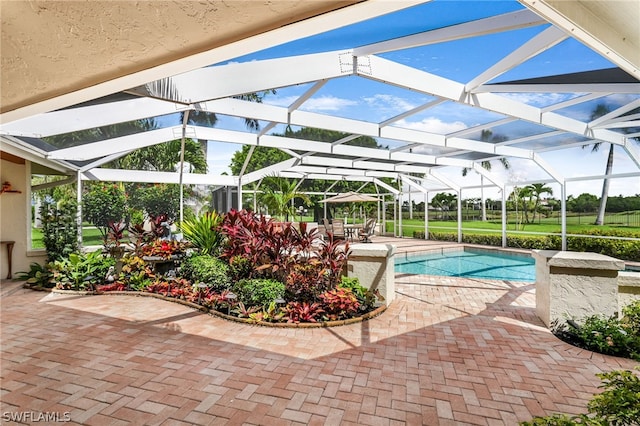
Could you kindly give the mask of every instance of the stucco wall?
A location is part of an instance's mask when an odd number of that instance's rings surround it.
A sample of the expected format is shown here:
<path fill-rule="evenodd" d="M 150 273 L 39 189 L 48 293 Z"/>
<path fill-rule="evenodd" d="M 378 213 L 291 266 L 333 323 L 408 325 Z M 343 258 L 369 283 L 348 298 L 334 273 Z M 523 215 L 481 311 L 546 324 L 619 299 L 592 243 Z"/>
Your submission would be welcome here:
<path fill-rule="evenodd" d="M 20 193 L 3 193 L 0 197 L 0 237 L 2 241 L 10 240 L 15 241 L 13 252 L 12 273 L 27 271 L 31 262 L 43 263 L 46 257 L 43 251 L 30 253 L 28 236 L 30 232 L 29 219 L 30 215 L 29 208 L 29 174 L 30 163 L 20 164 L 0 159 L 0 182 L 10 181 L 13 189 L 21 191 Z M 0 278 L 6 279 L 8 267 L 7 256 L 7 247 L 3 244 L 0 250 Z"/>

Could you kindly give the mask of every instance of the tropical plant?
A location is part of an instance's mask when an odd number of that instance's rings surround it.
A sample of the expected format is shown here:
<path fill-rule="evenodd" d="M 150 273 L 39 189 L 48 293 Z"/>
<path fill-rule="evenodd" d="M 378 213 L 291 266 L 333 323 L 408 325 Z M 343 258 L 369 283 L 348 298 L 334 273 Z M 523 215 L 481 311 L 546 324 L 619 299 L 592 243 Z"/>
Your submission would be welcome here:
<path fill-rule="evenodd" d="M 375 306 L 376 302 L 384 300 L 384 299 L 380 294 L 378 290 L 374 290 L 368 289 L 360 284 L 358 277 L 352 277 L 342 276 L 337 288 L 343 288 L 351 290 L 356 297 L 360 305 L 360 310 L 367 310 L 371 309 Z"/>
<path fill-rule="evenodd" d="M 291 180 L 276 176 L 269 176 L 264 178 L 261 187 L 263 191 L 261 200 L 269 209 L 272 214 L 283 218 L 287 223 L 289 220 L 289 215 L 295 215 L 296 210 L 292 202 L 297 198 L 301 199 L 306 204 L 310 203 L 309 197 L 305 194 L 297 191 L 298 183 L 296 180 Z"/>
<path fill-rule="evenodd" d="M 451 210 L 455 210 L 457 205 L 457 195 L 448 193 L 441 192 L 436 194 L 431 201 L 431 205 L 438 208 L 442 211 L 442 216 L 444 220 L 445 212 L 449 212 Z"/>
<path fill-rule="evenodd" d="M 185 236 L 195 248 L 199 249 L 200 253 L 210 255 L 217 255 L 221 249 L 224 241 L 224 236 L 219 229 L 223 220 L 223 216 L 214 211 L 202 214 L 198 217 L 191 220 L 186 220 L 181 223 L 180 228 Z"/>
<path fill-rule="evenodd" d="M 112 258 L 102 256 L 100 250 L 84 254 L 72 253 L 66 258 L 54 262 L 52 267 L 53 279 L 56 283 L 56 287 L 61 289 L 84 290 L 94 290 L 96 284 L 104 282 L 104 280 L 110 267 L 114 266 L 115 262 Z"/>
<path fill-rule="evenodd" d="M 282 320 L 285 316 L 285 314 L 275 301 L 271 301 L 267 307 L 264 307 L 262 311 L 256 312 L 249 315 L 250 319 L 255 322 L 278 322 Z"/>
<path fill-rule="evenodd" d="M 546 194 L 553 195 L 553 191 L 552 188 L 541 183 L 535 183 L 528 186 L 530 192 L 535 198 L 533 209 L 533 220 L 535 223 L 535 215 L 539 208 L 542 194 Z"/>
<path fill-rule="evenodd" d="M 155 256 L 160 257 L 165 259 L 169 259 L 173 256 L 184 254 L 185 251 L 188 245 L 187 243 L 173 240 L 162 240 L 158 239 L 142 247 L 142 254 L 145 256 Z"/>
<path fill-rule="evenodd" d="M 284 311 L 289 323 L 312 322 L 312 323 L 316 322 L 324 311 L 319 303 L 313 303 L 292 301 L 288 303 L 284 309 Z"/>
<path fill-rule="evenodd" d="M 221 292 L 230 289 L 229 268 L 225 262 L 217 258 L 206 255 L 193 255 L 186 258 L 182 263 L 181 270 L 183 277 L 190 280 L 194 283 L 204 282 L 212 291 Z"/>
<path fill-rule="evenodd" d="M 19 281 L 26 281 L 27 284 L 33 287 L 37 287 L 50 288 L 55 286 L 55 283 L 51 279 L 53 275 L 50 270 L 50 266 L 48 264 L 42 265 L 36 262 L 32 262 L 29 266 L 29 271 L 23 272 L 17 272 L 14 280 Z"/>
<path fill-rule="evenodd" d="M 47 258 L 49 262 L 63 259 L 71 254 L 79 251 L 77 220 L 77 205 L 74 200 L 64 199 L 57 202 L 47 199 L 41 204 L 40 213 L 42 221 L 43 241 L 47 254 Z"/>
<path fill-rule="evenodd" d="M 270 279 L 245 279 L 237 282 L 232 285 L 232 291 L 238 296 L 238 300 L 249 306 L 256 306 L 263 307 L 267 306 L 272 302 L 283 297 L 285 293 L 285 286 L 282 282 Z"/>
<path fill-rule="evenodd" d="M 82 212 L 85 220 L 94 225 L 100 232 L 103 238 L 105 248 L 108 244 L 108 240 L 110 225 L 108 224 L 124 223 L 127 215 L 127 206 L 125 192 L 121 185 L 115 184 L 98 183 L 94 184 L 89 183 L 88 188 L 84 193 L 82 199 L 83 205 Z M 127 226 L 123 226 L 123 230 Z"/>
<path fill-rule="evenodd" d="M 143 290 L 156 278 L 150 265 L 147 263 L 140 257 L 136 255 L 126 256 L 122 259 L 123 264 L 120 276 L 121 280 L 126 283 L 128 288 L 139 291 Z"/>
<path fill-rule="evenodd" d="M 520 422 L 520 426 L 574 426 L 578 425 L 599 426 L 631 426 L 640 424 L 638 420 L 640 416 L 640 378 L 630 370 L 617 370 L 609 372 L 595 374 L 601 379 L 602 383 L 599 387 L 605 390 L 599 394 L 594 395 L 588 404 L 588 414 L 573 415 L 555 414 L 544 417 L 536 417 L 529 421 Z"/>
<path fill-rule="evenodd" d="M 327 315 L 326 315 L 329 320 L 335 320 L 347 318 L 354 316 L 358 312 L 360 305 L 354 293 L 349 289 L 339 287 L 335 289 L 327 291 L 319 295 L 319 299 L 323 302 L 323 308 Z"/>

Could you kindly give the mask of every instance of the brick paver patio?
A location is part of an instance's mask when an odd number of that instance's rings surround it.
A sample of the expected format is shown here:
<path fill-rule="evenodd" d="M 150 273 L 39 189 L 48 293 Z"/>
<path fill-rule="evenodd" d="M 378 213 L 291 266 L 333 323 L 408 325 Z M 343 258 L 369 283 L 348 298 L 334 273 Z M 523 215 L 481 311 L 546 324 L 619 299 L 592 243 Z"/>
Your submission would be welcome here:
<path fill-rule="evenodd" d="M 582 351 L 557 340 L 534 315 L 534 284 L 498 281 L 420 276 L 397 276 L 397 301 L 382 315 L 364 323 L 328 329 L 288 329 L 260 327 L 227 322 L 177 304 L 150 298 L 123 296 L 72 296 L 29 291 L 5 280 L 1 285 L 1 424 L 7 424 L 10 413 L 68 413 L 72 424 L 101 425 L 212 425 L 217 424 L 420 425 L 514 425 L 535 415 L 582 412 L 600 382 L 594 373 L 636 366 L 632 361 Z"/>

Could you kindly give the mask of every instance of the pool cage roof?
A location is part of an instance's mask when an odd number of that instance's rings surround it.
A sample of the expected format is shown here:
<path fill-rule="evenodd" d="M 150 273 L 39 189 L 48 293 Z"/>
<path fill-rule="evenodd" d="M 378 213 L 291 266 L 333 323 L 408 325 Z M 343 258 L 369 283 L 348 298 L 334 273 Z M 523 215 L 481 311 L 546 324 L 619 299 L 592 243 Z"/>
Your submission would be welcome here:
<path fill-rule="evenodd" d="M 470 12 L 460 3 L 438 0 L 403 2 L 366 1 L 246 39 L 179 62 L 173 67 L 163 67 L 138 75 L 139 84 L 128 86 L 135 78 L 108 86 L 104 85 L 50 102 L 3 114 L 0 132 L 2 151 L 25 158 L 59 173 L 86 180 L 180 183 L 180 173 L 113 169 L 100 167 L 133 151 L 184 137 L 209 141 L 211 151 L 217 143 L 272 147 L 288 153 L 292 158 L 266 168 L 235 176 L 183 173 L 182 183 L 241 187 L 270 175 L 329 181 L 349 180 L 374 183 L 385 192 L 398 194 L 399 188 L 384 183 L 381 178 L 396 178 L 408 192 L 423 192 L 464 189 L 465 181 L 443 173 L 449 169 L 471 169 L 499 188 L 515 184 L 494 171 L 485 170 L 483 163 L 503 158 L 532 162 L 542 174 L 535 181 L 564 183 L 574 178 L 547 160 L 549 153 L 597 143 L 614 144 L 636 168 L 617 177 L 636 177 L 640 187 L 640 151 L 635 143 L 640 137 L 640 90 L 638 49 L 629 54 L 611 51 L 602 39 L 573 25 L 543 2 L 484 2 L 485 7 Z M 144 132 L 116 135 L 100 140 L 77 140 L 72 146 L 56 147 L 42 138 L 142 119 L 155 119 L 156 126 Z M 342 132 L 349 136 L 329 143 L 286 137 L 284 130 L 307 127 Z M 632 2 L 611 2 L 607 7 L 618 10 L 621 19 L 637 23 L 640 13 Z M 183 118 L 194 111 L 216 115 L 216 126 L 193 125 Z M 347 143 L 361 135 L 377 139 L 378 147 L 359 147 Z M 241 95 L 276 90 L 258 103 L 242 99 Z M 562 72 L 549 74 L 547 63 L 566 57 Z M 243 119 L 258 120 L 260 130 L 249 130 L 238 124 Z M 608 106 L 603 116 L 591 118 L 600 103 Z M 449 127 L 432 120 L 434 116 L 451 118 Z M 322 103 L 339 98 L 340 106 L 322 107 Z M 445 56 L 453 66 L 441 68 L 438 61 Z M 480 58 L 474 52 L 494 43 Z M 639 45 L 639 36 L 626 42 Z"/>

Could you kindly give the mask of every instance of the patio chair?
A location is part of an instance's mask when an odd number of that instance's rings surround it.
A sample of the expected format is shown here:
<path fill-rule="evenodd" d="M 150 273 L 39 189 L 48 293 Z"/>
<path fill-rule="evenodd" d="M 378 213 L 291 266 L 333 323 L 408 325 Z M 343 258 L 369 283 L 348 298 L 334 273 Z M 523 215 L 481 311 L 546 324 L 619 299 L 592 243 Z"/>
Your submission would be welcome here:
<path fill-rule="evenodd" d="M 375 234 L 376 218 L 367 219 L 364 228 L 359 231 L 358 236 L 360 241 L 364 243 L 370 243 L 371 241 L 370 237 Z"/>
<path fill-rule="evenodd" d="M 344 224 L 342 221 L 338 220 L 334 220 L 331 225 L 334 239 L 344 240 L 346 238 L 345 233 Z"/>

